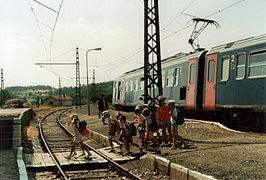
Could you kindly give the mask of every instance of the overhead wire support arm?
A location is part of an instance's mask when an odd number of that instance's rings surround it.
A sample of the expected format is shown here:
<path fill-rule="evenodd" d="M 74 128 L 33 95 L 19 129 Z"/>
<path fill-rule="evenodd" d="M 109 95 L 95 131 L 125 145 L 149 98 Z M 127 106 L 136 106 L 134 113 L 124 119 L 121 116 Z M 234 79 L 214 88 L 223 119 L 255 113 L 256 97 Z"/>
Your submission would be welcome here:
<path fill-rule="evenodd" d="M 54 62 L 56 63 L 47 62 L 49 63 L 44 62 L 46 63 L 35 63 L 35 65 L 76 65 L 76 63 L 60 62 Z"/>
<path fill-rule="evenodd" d="M 59 12 L 47 6 L 36 0 L 32 0 L 34 1 L 41 5 L 54 12 L 57 14 L 59 13 Z"/>

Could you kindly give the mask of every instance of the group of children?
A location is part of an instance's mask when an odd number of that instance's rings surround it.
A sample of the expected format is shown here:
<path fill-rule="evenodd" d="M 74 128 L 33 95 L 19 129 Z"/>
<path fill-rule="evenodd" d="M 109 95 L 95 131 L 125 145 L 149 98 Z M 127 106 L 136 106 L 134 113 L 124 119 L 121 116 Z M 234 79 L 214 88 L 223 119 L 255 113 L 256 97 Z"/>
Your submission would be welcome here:
<path fill-rule="evenodd" d="M 156 152 L 160 152 L 160 146 L 154 135 L 155 134 L 157 135 L 157 139 L 160 139 L 160 129 L 162 133 L 162 146 L 167 146 L 173 144 L 170 149 L 177 149 L 177 147 L 186 147 L 187 145 L 182 136 L 178 135 L 178 126 L 180 119 L 181 114 L 179 110 L 175 107 L 175 100 L 169 100 L 167 104 L 165 103 L 166 97 L 159 95 L 157 107 L 156 114 L 152 113 L 150 109 L 140 104 L 135 107 L 134 116 L 134 122 L 127 121 L 126 117 L 120 112 L 116 114 L 116 119 L 112 118 L 107 110 L 103 111 L 103 123 L 107 119 L 108 127 L 108 139 L 111 146 L 110 152 L 115 152 L 113 142 L 120 144 L 115 138 L 116 134 L 119 136 L 119 141 L 124 143 L 125 150 L 124 155 L 130 154 L 130 146 L 132 145 L 140 149 L 141 153 L 143 149 L 147 150 L 149 141 L 153 142 L 153 147 L 155 148 Z M 75 146 L 80 143 L 84 156 L 87 150 L 87 158 L 90 158 L 91 154 L 83 143 L 82 136 L 81 132 L 79 132 L 79 119 L 77 114 L 73 114 L 71 117 L 74 128 L 74 135 L 71 144 L 71 150 L 70 155 L 65 158 L 70 159 L 73 153 L 75 154 Z M 141 143 L 141 145 L 134 143 L 132 136 L 136 136 L 138 132 Z M 169 138 L 167 138 L 166 129 L 168 130 Z M 181 143 L 177 144 L 177 139 L 179 139 Z M 122 149 L 122 146 L 119 147 Z"/>
<path fill-rule="evenodd" d="M 181 115 L 180 111 L 175 107 L 175 101 L 170 99 L 166 105 L 165 101 L 166 97 L 160 96 L 157 107 L 156 116 L 152 117 L 150 109 L 140 104 L 135 107 L 134 116 L 134 122 L 127 121 L 125 116 L 120 112 L 116 114 L 116 119 L 113 119 L 110 115 L 108 111 L 103 111 L 103 116 L 108 122 L 108 127 L 109 141 L 111 145 L 111 152 L 114 152 L 113 142 L 117 142 L 114 137 L 117 133 L 119 136 L 119 141 L 123 142 L 125 147 L 125 154 L 129 154 L 131 145 L 138 147 L 141 153 L 143 149 L 147 150 L 149 141 L 153 142 L 153 146 L 157 152 L 160 151 L 159 147 L 160 147 L 159 143 L 155 140 L 154 134 L 156 134 L 159 140 L 160 136 L 160 128 L 162 133 L 162 146 L 168 146 L 173 143 L 172 147 L 169 149 L 176 149 L 179 147 L 186 147 L 187 145 L 182 136 L 178 135 L 178 121 Z M 141 143 L 141 145 L 138 145 L 133 142 L 132 136 L 135 136 L 134 129 L 135 125 L 137 126 L 136 130 L 137 129 Z M 169 137 L 167 139 L 166 129 L 168 130 Z M 177 140 L 181 141 L 177 144 Z M 132 126 L 132 122 L 134 125 Z"/>

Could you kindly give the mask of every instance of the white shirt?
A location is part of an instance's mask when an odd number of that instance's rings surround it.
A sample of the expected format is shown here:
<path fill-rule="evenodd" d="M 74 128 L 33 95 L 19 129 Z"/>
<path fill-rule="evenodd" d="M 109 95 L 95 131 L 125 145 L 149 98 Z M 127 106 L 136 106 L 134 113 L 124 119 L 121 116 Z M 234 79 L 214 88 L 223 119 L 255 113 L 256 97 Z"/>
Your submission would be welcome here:
<path fill-rule="evenodd" d="M 174 107 L 175 108 L 171 110 L 170 113 L 170 120 L 172 124 L 175 124 L 176 122 L 176 120 L 172 117 L 175 116 L 177 117 L 178 115 L 177 109 Z"/>

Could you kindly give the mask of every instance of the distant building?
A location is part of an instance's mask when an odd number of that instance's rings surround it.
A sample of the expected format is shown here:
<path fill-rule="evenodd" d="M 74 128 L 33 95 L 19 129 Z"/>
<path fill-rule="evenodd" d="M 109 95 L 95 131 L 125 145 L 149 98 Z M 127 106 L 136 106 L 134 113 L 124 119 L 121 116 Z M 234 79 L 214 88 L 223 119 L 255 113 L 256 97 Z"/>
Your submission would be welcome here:
<path fill-rule="evenodd" d="M 58 95 L 50 96 L 45 100 L 45 104 L 52 106 L 71 106 L 72 104 L 72 99 L 71 97 L 64 94 L 60 96 Z"/>

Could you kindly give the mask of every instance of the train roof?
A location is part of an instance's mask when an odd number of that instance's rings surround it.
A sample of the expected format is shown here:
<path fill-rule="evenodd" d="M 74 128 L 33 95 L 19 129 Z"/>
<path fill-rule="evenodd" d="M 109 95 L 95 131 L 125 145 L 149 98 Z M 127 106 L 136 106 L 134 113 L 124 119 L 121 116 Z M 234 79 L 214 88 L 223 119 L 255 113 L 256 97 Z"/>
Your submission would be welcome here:
<path fill-rule="evenodd" d="M 174 55 L 166 58 L 161 61 L 161 63 L 164 63 L 168 61 L 179 59 L 188 55 L 189 55 L 189 53 L 185 53 L 181 52 L 179 53 Z M 138 72 L 136 71 L 140 70 L 144 68 L 143 66 L 141 67 L 140 67 L 136 69 L 129 71 L 123 74 L 129 74 L 133 72 Z"/>
<path fill-rule="evenodd" d="M 179 62 L 183 60 L 187 61 L 189 59 L 193 57 L 194 59 L 194 57 L 198 57 L 203 51 L 204 53 L 203 49 L 202 51 L 199 51 L 191 53 L 185 53 L 181 52 L 172 56 L 166 58 L 161 61 L 162 66 L 166 65 L 164 64 L 171 65 L 171 62 L 177 63 L 174 61 L 179 61 Z M 137 68 L 127 72 L 120 76 L 119 78 L 127 77 L 129 76 L 131 77 L 136 76 L 143 73 L 143 67 L 144 69 L 143 65 L 142 67 Z M 184 58 L 185 57 L 187 58 Z"/>
<path fill-rule="evenodd" d="M 220 45 L 214 47 L 209 50 L 208 54 L 211 54 L 217 52 L 222 52 L 233 51 L 231 50 L 247 47 L 253 45 L 259 44 L 262 43 L 266 43 L 266 34 L 262 34 L 264 35 L 261 35 L 244 39 L 228 43 Z"/>

